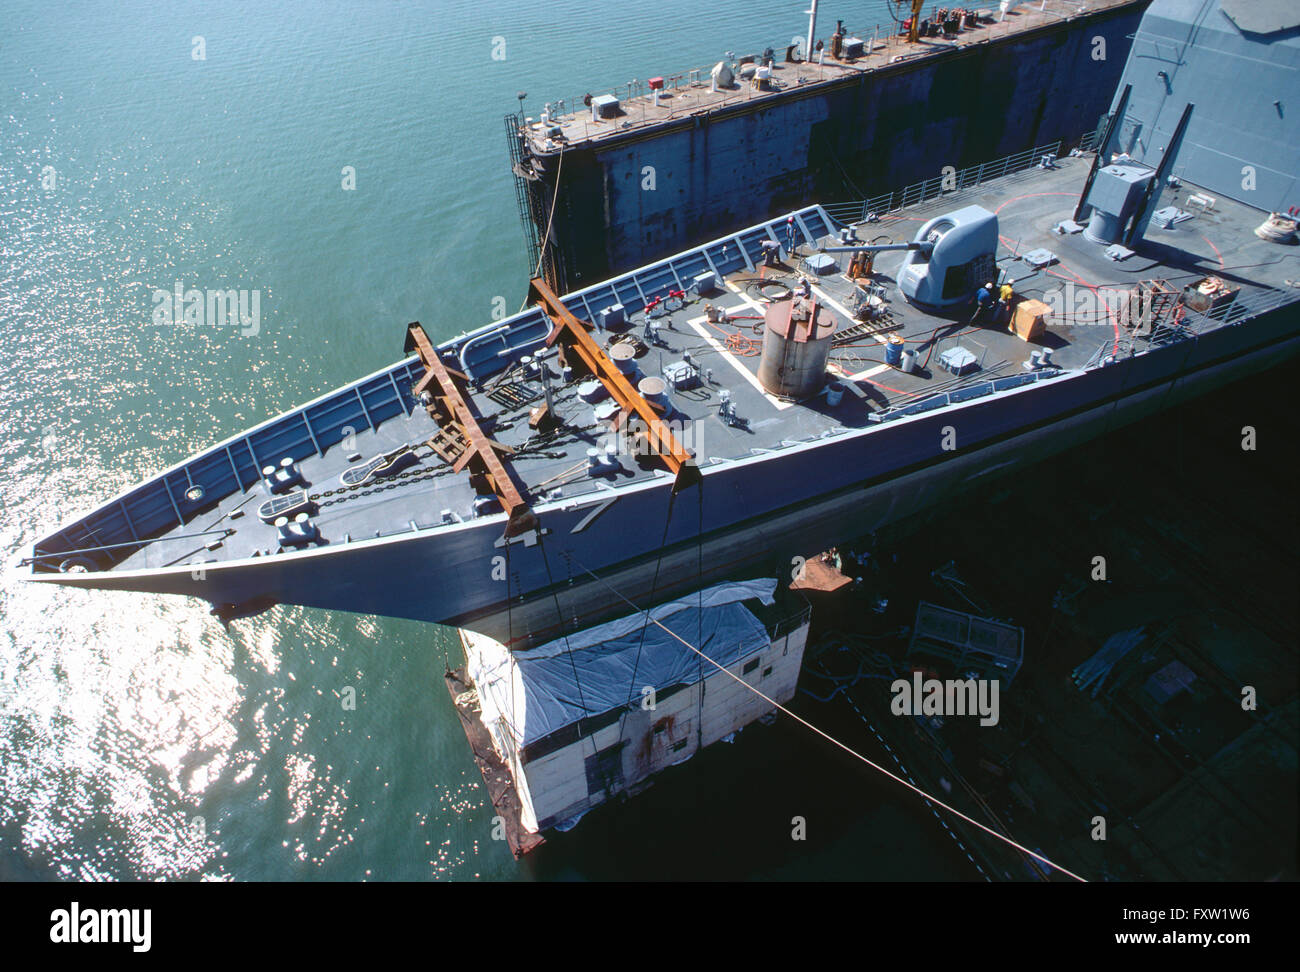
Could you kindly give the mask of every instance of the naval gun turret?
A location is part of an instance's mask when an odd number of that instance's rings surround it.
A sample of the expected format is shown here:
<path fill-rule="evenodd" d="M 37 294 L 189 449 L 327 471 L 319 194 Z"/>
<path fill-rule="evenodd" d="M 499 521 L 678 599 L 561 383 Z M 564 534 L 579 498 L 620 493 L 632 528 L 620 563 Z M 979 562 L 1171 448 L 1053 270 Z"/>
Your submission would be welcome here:
<path fill-rule="evenodd" d="M 996 255 L 999 240 L 997 215 L 979 206 L 969 206 L 933 218 L 919 228 L 912 241 L 900 243 L 843 245 L 824 248 L 827 253 L 908 251 L 898 275 L 898 285 L 904 296 L 912 303 L 925 308 L 943 307 L 966 302 L 983 282 L 995 279 Z"/>

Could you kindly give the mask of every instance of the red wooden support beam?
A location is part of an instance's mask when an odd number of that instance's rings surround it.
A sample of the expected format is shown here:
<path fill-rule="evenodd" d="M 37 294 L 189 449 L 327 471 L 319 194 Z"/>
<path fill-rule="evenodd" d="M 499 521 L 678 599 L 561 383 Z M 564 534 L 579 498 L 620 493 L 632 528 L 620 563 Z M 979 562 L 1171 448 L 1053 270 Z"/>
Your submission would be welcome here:
<path fill-rule="evenodd" d="M 498 498 L 509 519 L 505 533 L 508 538 L 535 528 L 536 520 L 524 495 L 526 490 L 515 479 L 511 470 L 502 461 L 499 453 L 508 454 L 512 449 L 489 438 L 483 431 L 469 402 L 465 397 L 457 381 L 468 381 L 466 376 L 444 364 L 420 324 L 416 322 L 408 325 L 406 351 L 416 350 L 427 371 L 415 387 L 417 396 L 427 389 L 434 396 L 444 420 L 458 424 L 468 443 L 468 449 L 456 462 L 454 469 L 459 472 L 469 465 L 472 472 L 481 475 Z"/>
<path fill-rule="evenodd" d="M 557 342 L 575 352 L 589 370 L 605 387 L 627 417 L 636 416 L 644 423 L 649 446 L 675 476 L 674 491 L 678 491 L 700 480 L 699 470 L 692 457 L 676 439 L 651 405 L 622 373 L 591 336 L 586 326 L 575 317 L 541 278 L 534 278 L 530 283 L 529 297 L 537 302 L 554 324 L 547 341 L 548 346 Z"/>

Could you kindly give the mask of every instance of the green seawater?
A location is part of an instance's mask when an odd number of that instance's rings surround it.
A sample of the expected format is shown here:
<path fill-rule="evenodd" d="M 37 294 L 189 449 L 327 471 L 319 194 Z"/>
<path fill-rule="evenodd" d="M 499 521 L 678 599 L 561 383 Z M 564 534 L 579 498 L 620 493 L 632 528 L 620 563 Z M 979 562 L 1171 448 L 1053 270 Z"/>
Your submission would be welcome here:
<path fill-rule="evenodd" d="M 400 357 L 404 324 L 418 318 L 437 339 L 487 322 L 498 297 L 517 308 L 529 275 L 501 122 L 524 90 L 530 115 L 545 101 L 714 62 L 725 52 L 781 47 L 806 27 L 805 4 L 773 0 L 654 4 L 554 3 L 98 3 L 9 1 L 0 10 L 0 259 L 0 549 L 9 568 L 39 535 L 192 452 Z M 611 876 L 588 868 L 580 827 L 545 868 L 516 862 L 491 833 L 493 812 L 441 680 L 453 632 L 413 623 L 285 607 L 222 628 L 199 601 L 22 584 L 7 573 L 0 585 L 0 879 L 492 879 Z M 753 820 L 765 794 L 789 791 L 759 736 L 716 757 L 684 785 L 699 797 L 700 826 L 643 853 L 654 832 L 629 833 L 615 875 L 846 876 L 961 876 L 927 812 L 879 795 L 851 810 L 877 835 L 848 860 L 832 846 L 792 858 L 787 813 L 742 845 L 715 838 L 737 820 Z M 258 291 L 257 329 L 156 323 L 154 293 L 181 287 Z M 883 2 L 863 4 L 823 3 L 822 24 L 888 21 Z M 918 867 L 874 863 L 882 843 L 912 847 Z M 752 789 L 728 805 L 729 783 L 707 766 L 727 766 Z M 782 744 L 790 767 L 806 759 L 795 736 Z"/>

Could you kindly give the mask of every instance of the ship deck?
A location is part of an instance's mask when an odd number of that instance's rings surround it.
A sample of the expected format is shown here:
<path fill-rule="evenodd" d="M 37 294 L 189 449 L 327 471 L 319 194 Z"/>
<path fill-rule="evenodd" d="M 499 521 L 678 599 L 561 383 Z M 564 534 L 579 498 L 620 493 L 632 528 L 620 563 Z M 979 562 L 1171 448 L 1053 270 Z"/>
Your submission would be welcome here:
<path fill-rule="evenodd" d="M 996 3 L 976 8 L 981 16 L 975 25 L 952 34 L 909 43 L 892 19 L 876 25 L 858 24 L 846 25 L 847 34 L 863 42 L 862 56 L 833 60 L 828 49 L 821 64 L 817 60 L 782 63 L 783 52 L 778 50 L 770 88 L 766 91 L 738 78 L 732 85 L 714 90 L 709 77 L 712 65 L 664 77 L 664 87 L 657 100 L 646 84 L 634 81 L 608 90 L 592 90 L 591 95 L 612 93 L 621 100 L 616 116 L 596 121 L 580 97 L 551 102 L 555 115 L 548 125 L 532 119 L 523 131 L 534 153 L 541 155 L 582 144 L 598 143 L 624 133 L 653 128 L 682 118 L 750 103 L 758 104 L 794 90 L 816 88 L 906 62 L 943 56 L 952 50 L 997 41 L 1103 11 L 1130 6 L 1135 0 L 1088 0 L 1084 2 L 1049 0 L 1045 5 L 1036 1 L 1013 9 L 999 22 Z M 924 16 L 934 15 L 928 7 Z"/>
<path fill-rule="evenodd" d="M 706 380 L 691 390 L 672 391 L 671 427 L 703 468 L 853 429 L 864 428 L 940 396 L 996 381 L 1031 380 L 1037 375 L 1026 367 L 1033 352 L 1051 347 L 1056 370 L 1083 369 L 1126 341 L 1140 351 L 1139 341 L 1103 312 L 1055 316 L 1043 335 L 1029 343 L 994 321 L 969 325 L 970 305 L 936 316 L 904 301 L 893 281 L 904 254 L 883 252 L 876 259 L 873 282 L 884 289 L 884 315 L 862 324 L 852 314 L 860 283 L 845 276 L 848 254 L 835 254 L 837 268 L 817 276 L 805 270 L 804 261 L 837 238 L 826 232 L 786 253 L 777 267 L 753 267 L 754 239 L 773 238 L 783 220 L 702 247 L 710 263 L 731 260 L 719 294 L 691 299 L 658 318 L 658 344 L 648 342 L 645 311 L 629 306 L 625 327 L 591 333 L 605 347 L 633 336 L 641 340 L 638 366 L 650 377 L 689 354 Z M 1092 159 L 1083 156 L 1059 160 L 1055 168 L 1033 168 L 855 226 L 859 240 L 906 242 L 926 220 L 962 206 L 981 205 L 999 216 L 998 275 L 1013 278 L 1017 296 L 1036 299 L 1068 286 L 1085 295 L 1160 277 L 1177 288 L 1212 273 L 1245 291 L 1288 291 L 1285 279 L 1300 277 L 1295 249 L 1262 242 L 1252 233 L 1265 214 L 1222 198 L 1206 213 L 1186 202 L 1197 187 L 1166 188 L 1160 202 L 1195 214 L 1169 230 L 1152 225 L 1134 256 L 1117 263 L 1080 234 L 1057 235 L 1052 226 L 1071 215 Z M 474 519 L 475 491 L 467 476 L 426 444 L 440 428 L 416 401 L 401 398 L 424 368 L 413 358 L 366 387 L 391 386 L 403 407 L 361 429 L 345 448 L 322 443 L 320 432 L 294 454 L 313 502 L 311 520 L 320 536 L 304 549 L 434 529 Z M 611 429 L 578 394 L 579 380 L 564 384 L 554 355 L 547 357 L 558 429 L 543 436 L 529 427 L 530 411 L 545 400 L 541 381 L 524 377 L 517 356 L 543 347 L 536 328 L 546 320 L 535 310 L 482 337 L 484 329 L 440 345 L 447 359 L 464 361 L 471 345 L 504 333 L 503 362 L 473 367 L 465 391 L 485 435 L 514 451 L 504 457 L 532 506 L 670 477 L 657 460 L 644 464 L 622 451 L 616 471 L 594 476 L 587 469 L 588 450 L 612 442 Z M 114 549 L 100 569 L 147 570 L 283 554 L 275 527 L 256 514 L 269 497 L 262 485 L 246 481 L 137 547 Z M 761 318 L 768 301 L 804 275 L 812 281 L 813 294 L 837 322 L 830 366 L 848 392 L 830 405 L 824 390 L 804 401 L 783 400 L 764 391 L 758 380 Z M 580 319 L 599 314 L 601 295 L 651 292 L 650 279 L 680 279 L 670 261 L 564 298 Z M 413 446 L 418 461 L 399 475 L 351 489 L 341 485 L 339 476 L 362 461 L 405 445 Z M 960 344 L 980 362 L 975 371 L 957 377 L 938 366 L 944 352 Z M 897 334 L 917 357 L 912 374 L 884 363 L 885 342 Z M 1050 248 L 1057 261 L 1039 270 L 1027 264 L 1025 253 Z M 163 479 L 174 497 L 199 461 Z M 724 421 L 718 405 L 729 391 L 738 421 Z M 68 532 L 49 550 L 75 550 L 77 534 Z M 535 330 L 522 347 L 509 338 L 527 324 Z M 710 323 L 704 305 L 723 308 L 729 319 Z M 261 446 L 250 451 L 257 462 L 276 462 Z M 102 542 L 106 534 L 86 529 L 85 538 Z M 743 262 L 727 249 L 746 245 Z"/>

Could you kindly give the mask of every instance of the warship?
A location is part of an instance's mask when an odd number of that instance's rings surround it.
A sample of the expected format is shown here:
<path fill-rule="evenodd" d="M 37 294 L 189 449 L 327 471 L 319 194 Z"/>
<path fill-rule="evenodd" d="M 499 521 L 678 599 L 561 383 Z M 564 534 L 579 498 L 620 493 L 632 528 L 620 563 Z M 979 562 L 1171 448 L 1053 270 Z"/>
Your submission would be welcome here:
<path fill-rule="evenodd" d="M 437 343 L 411 322 L 398 362 L 207 448 L 37 540 L 19 568 L 29 581 L 202 597 L 226 620 L 285 603 L 454 624 L 518 649 L 723 579 L 798 570 L 802 557 L 967 492 L 1145 415 L 1285 361 L 1300 346 L 1300 256 L 1289 206 L 1300 147 L 1293 111 L 1300 17 L 1282 5 L 1159 0 L 1147 11 L 1096 151 L 1017 156 L 945 175 L 922 191 L 843 206 L 811 204 L 560 297 L 538 276 L 523 311 Z M 1252 183 L 1244 189 L 1240 152 L 1251 151 Z M 1152 50 L 1176 58 L 1154 76 Z"/>

